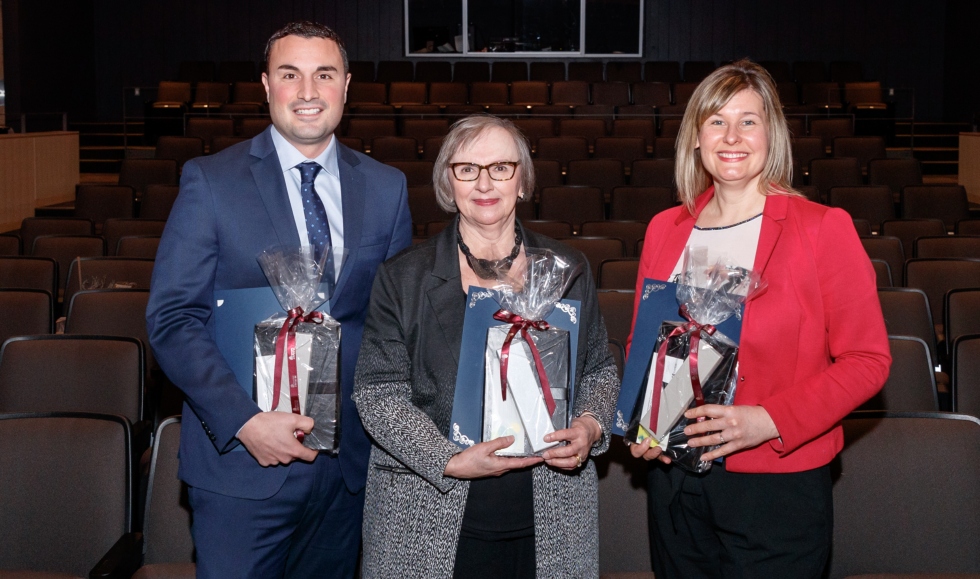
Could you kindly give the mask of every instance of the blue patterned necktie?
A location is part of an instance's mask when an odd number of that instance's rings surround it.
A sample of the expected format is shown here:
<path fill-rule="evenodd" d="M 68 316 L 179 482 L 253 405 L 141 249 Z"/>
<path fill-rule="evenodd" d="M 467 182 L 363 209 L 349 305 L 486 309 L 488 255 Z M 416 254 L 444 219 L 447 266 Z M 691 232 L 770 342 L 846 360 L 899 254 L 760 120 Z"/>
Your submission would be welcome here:
<path fill-rule="evenodd" d="M 331 246 L 331 235 L 326 211 L 322 202 L 314 187 L 314 180 L 322 167 L 316 162 L 304 162 L 298 165 L 301 175 L 301 193 L 309 240 L 314 250 L 314 256 L 319 262 L 325 249 Z"/>

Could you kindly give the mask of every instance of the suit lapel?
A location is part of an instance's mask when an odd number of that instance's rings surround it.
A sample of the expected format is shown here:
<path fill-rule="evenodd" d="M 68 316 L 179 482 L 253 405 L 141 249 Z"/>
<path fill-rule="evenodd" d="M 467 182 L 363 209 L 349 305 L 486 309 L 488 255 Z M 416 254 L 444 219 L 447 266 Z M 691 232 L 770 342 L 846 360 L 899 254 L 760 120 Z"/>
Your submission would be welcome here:
<path fill-rule="evenodd" d="M 256 161 L 251 165 L 251 171 L 260 195 L 271 220 L 279 244 L 284 247 L 298 246 L 300 242 L 287 193 L 281 166 L 270 133 L 268 129 L 253 139 L 250 152 Z"/>
<path fill-rule="evenodd" d="M 450 352 L 457 367 L 459 363 L 459 351 L 462 340 L 463 322 L 460 305 L 464 300 L 462 289 L 455 235 L 457 225 L 455 220 L 438 235 L 436 247 L 435 265 L 431 273 L 433 287 L 426 292 L 431 314 L 435 317 L 441 329 L 446 342 L 446 351 Z"/>
<path fill-rule="evenodd" d="M 356 263 L 360 246 L 364 215 L 364 198 L 366 190 L 365 176 L 356 167 L 360 162 L 354 154 L 345 146 L 338 142 L 336 146 L 340 176 L 344 232 L 344 246 L 348 252 L 344 262 L 334 295 L 331 301 L 331 306 L 335 305 L 338 298 L 342 293 Z"/>

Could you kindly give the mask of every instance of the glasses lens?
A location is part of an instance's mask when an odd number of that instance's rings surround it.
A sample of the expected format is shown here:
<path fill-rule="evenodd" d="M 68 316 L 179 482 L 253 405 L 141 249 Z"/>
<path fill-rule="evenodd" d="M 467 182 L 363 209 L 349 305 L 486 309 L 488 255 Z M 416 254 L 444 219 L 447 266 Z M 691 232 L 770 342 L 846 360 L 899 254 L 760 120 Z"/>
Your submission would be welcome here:
<path fill-rule="evenodd" d="M 454 174 L 456 178 L 462 181 L 468 181 L 477 179 L 479 174 L 480 169 L 478 165 L 472 164 L 458 164 L 453 167 Z"/>
<path fill-rule="evenodd" d="M 491 178 L 495 180 L 508 180 L 513 177 L 515 169 L 513 165 L 502 163 L 498 163 L 488 166 L 488 172 Z"/>

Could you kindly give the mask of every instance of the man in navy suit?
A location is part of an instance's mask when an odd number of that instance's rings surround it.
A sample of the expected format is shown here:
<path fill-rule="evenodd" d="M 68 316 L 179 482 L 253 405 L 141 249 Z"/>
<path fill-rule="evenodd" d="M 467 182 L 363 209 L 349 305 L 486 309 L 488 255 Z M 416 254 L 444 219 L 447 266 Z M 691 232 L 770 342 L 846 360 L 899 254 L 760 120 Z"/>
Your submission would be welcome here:
<path fill-rule="evenodd" d="M 267 72 L 263 73 L 273 126 L 255 138 L 214 155 L 189 161 L 183 169 L 181 188 L 158 250 L 147 316 L 150 341 L 163 371 L 185 393 L 179 475 L 188 485 L 193 517 L 192 531 L 197 555 L 198 577 L 353 577 L 358 551 L 369 445 L 350 395 L 368 300 L 377 265 L 411 244 L 411 226 L 404 175 L 340 144 L 333 136 L 341 118 L 350 76 L 344 44 L 331 29 L 311 22 L 289 24 L 272 36 L 266 48 Z M 309 230 L 307 221 L 329 224 L 329 242 L 349 252 L 337 276 L 329 313 L 342 324 L 340 355 L 342 402 L 340 451 L 336 457 L 304 448 L 293 433 L 311 431 L 313 419 L 286 412 L 261 412 L 217 348 L 214 329 L 215 291 L 268 286 L 255 257 L 270 246 L 315 245 L 323 231 Z M 314 219 L 307 202 L 322 205 Z"/>

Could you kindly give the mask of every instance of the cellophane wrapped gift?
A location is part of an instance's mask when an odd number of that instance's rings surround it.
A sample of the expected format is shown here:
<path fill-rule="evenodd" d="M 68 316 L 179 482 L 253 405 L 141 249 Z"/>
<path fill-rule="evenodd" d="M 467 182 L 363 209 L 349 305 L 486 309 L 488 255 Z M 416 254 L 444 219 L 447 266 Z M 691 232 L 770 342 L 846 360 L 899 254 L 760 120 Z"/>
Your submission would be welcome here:
<path fill-rule="evenodd" d="M 573 372 L 569 367 L 569 332 L 551 327 L 543 320 L 552 312 L 567 290 L 570 283 L 581 270 L 581 264 L 574 264 L 547 250 L 526 250 L 526 266 L 519 278 L 507 280 L 494 287 L 501 309 L 494 317 L 505 324 L 488 329 L 485 357 L 484 416 L 483 440 L 487 441 L 509 435 L 515 436 L 514 444 L 496 452 L 502 456 L 527 456 L 539 454 L 559 443 L 543 441 L 545 435 L 568 426 L 571 402 L 568 398 L 570 380 Z"/>
<path fill-rule="evenodd" d="M 318 259 L 310 247 L 276 248 L 263 251 L 257 258 L 283 310 L 256 324 L 254 334 L 255 369 L 254 376 L 255 401 L 263 411 L 291 412 L 308 416 L 314 420 L 313 430 L 305 436 L 297 435 L 308 448 L 335 453 L 339 445 L 341 398 L 338 361 L 341 327 L 337 320 L 315 309 L 330 299 L 334 284 L 334 272 L 340 270 L 346 250 L 327 248 Z"/>
<path fill-rule="evenodd" d="M 749 270 L 726 263 L 724 258 L 709 262 L 706 248 L 689 248 L 685 251 L 684 268 L 677 286 L 679 313 L 684 320 L 664 321 L 658 330 L 658 338 L 626 436 L 627 440 L 637 443 L 655 441 L 675 464 L 689 471 L 699 473 L 709 470 L 712 464 L 701 460 L 701 455 L 718 447 L 690 447 L 683 429 L 693 421 L 683 417 L 687 410 L 703 404 L 729 405 L 733 403 L 737 380 L 738 345 L 714 327 L 734 315 L 741 316 L 742 307 L 746 299 L 763 287 L 758 276 Z M 697 356 L 691 356 L 692 348 L 696 348 Z"/>

